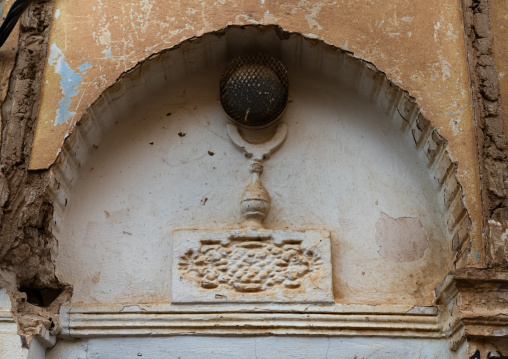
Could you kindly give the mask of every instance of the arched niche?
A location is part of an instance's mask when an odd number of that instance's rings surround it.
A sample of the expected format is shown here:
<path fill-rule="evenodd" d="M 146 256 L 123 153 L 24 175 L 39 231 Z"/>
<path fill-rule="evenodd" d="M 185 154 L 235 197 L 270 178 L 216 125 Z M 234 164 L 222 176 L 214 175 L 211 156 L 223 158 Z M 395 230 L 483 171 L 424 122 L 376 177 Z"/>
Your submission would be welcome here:
<path fill-rule="evenodd" d="M 433 290 L 453 266 L 456 253 L 467 240 L 468 216 L 461 202 L 462 192 L 455 178 L 455 166 L 449 158 L 445 141 L 424 117 L 419 107 L 410 95 L 392 83 L 374 66 L 342 50 L 298 34 L 287 33 L 276 27 L 231 27 L 186 42 L 153 56 L 126 73 L 94 103 L 66 140 L 57 161 L 51 170 L 53 175 L 52 195 L 55 205 L 53 231 L 59 242 L 56 270 L 60 279 L 75 286 L 70 306 L 108 306 L 171 305 L 171 231 L 180 228 L 214 230 L 238 226 L 240 222 L 239 201 L 249 176 L 243 155 L 229 140 L 226 133 L 227 120 L 218 100 L 218 79 L 230 60 L 247 52 L 263 52 L 277 57 L 289 68 L 290 102 L 283 120 L 288 126 L 288 136 L 284 145 L 266 162 L 263 183 L 272 196 L 272 208 L 265 222 L 266 227 L 299 230 L 323 228 L 331 232 L 333 293 L 335 303 L 342 308 L 361 305 L 375 307 L 378 312 L 409 312 L 413 306 L 433 306 Z M 418 309 L 413 314 L 430 316 L 433 335 L 440 331 L 435 309 Z"/>

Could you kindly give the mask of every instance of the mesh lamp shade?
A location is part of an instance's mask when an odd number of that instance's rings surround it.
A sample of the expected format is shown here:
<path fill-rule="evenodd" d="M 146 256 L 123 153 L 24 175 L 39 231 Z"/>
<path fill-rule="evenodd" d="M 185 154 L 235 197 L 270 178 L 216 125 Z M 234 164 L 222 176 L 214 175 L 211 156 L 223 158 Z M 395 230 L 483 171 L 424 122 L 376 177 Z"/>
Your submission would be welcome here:
<path fill-rule="evenodd" d="M 288 99 L 288 85 L 287 70 L 281 62 L 271 56 L 262 54 L 239 57 L 233 60 L 223 73 L 220 80 L 220 100 L 222 106 L 229 118 L 241 127 L 257 129 L 268 127 L 280 118 L 286 107 Z"/>

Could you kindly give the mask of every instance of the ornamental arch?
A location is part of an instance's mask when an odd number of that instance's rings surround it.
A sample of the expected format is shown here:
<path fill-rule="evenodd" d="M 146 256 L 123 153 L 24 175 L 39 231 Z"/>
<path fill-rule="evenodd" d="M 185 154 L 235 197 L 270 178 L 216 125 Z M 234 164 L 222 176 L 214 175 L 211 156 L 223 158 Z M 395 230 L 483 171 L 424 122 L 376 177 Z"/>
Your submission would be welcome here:
<path fill-rule="evenodd" d="M 433 291 L 451 269 L 462 261 L 468 249 L 470 220 L 462 202 L 462 190 L 455 177 L 456 166 L 449 156 L 445 140 L 424 116 L 414 98 L 394 84 L 372 64 L 318 40 L 270 26 L 237 26 L 191 39 L 152 56 L 121 76 L 90 108 L 66 140 L 52 170 L 51 194 L 55 208 L 52 230 L 59 244 L 55 270 L 61 280 L 74 285 L 73 299 L 62 308 L 62 340 L 47 356 L 59 359 L 66 350 L 83 350 L 64 339 L 79 337 L 98 351 L 105 351 L 122 336 L 171 336 L 185 353 L 192 344 L 178 336 L 191 333 L 213 347 L 232 342 L 231 338 L 207 338 L 202 335 L 242 335 L 248 352 L 253 335 L 327 336 L 350 343 L 352 355 L 359 354 L 365 340 L 407 354 L 427 346 L 444 357 L 455 357 L 449 351 L 446 328 Z M 214 233 L 241 228 L 240 199 L 250 176 L 245 158 L 227 135 L 227 121 L 218 98 L 218 83 L 221 73 L 231 60 L 244 53 L 271 54 L 288 66 L 289 104 L 282 119 L 288 130 L 284 144 L 264 164 L 262 180 L 273 202 L 264 224 L 267 229 L 290 231 L 327 231 L 329 238 L 328 256 L 322 261 L 330 284 L 328 300 L 313 297 L 312 281 L 303 285 L 308 297 L 287 301 L 285 292 L 275 300 L 248 299 L 236 303 L 232 288 L 212 294 L 212 300 L 187 299 L 180 303 L 178 290 L 205 292 L 209 289 L 174 286 L 181 273 L 175 276 L 174 231 L 183 229 Z M 280 339 L 281 346 L 292 347 L 291 336 Z M 125 356 L 134 353 L 135 344 L 124 346 Z M 169 348 L 162 344 L 152 354 L 162 355 Z M 264 338 L 268 348 L 277 344 Z"/>

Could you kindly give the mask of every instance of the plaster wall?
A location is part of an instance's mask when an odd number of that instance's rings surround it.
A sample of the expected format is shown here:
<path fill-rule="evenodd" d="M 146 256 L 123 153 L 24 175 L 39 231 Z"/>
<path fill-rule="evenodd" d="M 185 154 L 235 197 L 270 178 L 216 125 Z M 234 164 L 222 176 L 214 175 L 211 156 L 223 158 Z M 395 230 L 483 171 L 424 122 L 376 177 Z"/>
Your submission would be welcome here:
<path fill-rule="evenodd" d="M 29 351 L 21 347 L 21 340 L 17 333 L 17 326 L 11 314 L 11 302 L 5 290 L 0 289 L 0 357 L 3 358 L 22 359 L 27 357 L 28 352 Z"/>
<path fill-rule="evenodd" d="M 215 337 L 173 337 L 169 338 L 124 338 L 92 339 L 84 341 L 73 342 L 59 341 L 55 348 L 49 350 L 46 357 L 50 359 L 77 358 L 98 359 L 105 358 L 179 358 L 238 358 L 240 354 L 242 358 L 303 358 L 368 358 L 379 359 L 391 357 L 396 357 L 430 359 L 442 359 L 463 358 L 462 353 L 450 353 L 446 340 L 426 340 L 418 341 L 409 339 L 371 338 L 353 338 L 279 337 L 223 338 Z"/>
<path fill-rule="evenodd" d="M 88 121 L 102 127 L 103 137 L 91 137 L 89 157 L 73 148 L 75 173 L 68 173 L 68 190 L 60 212 L 55 212 L 54 232 L 60 243 L 55 272 L 62 280 L 74 285 L 73 303 L 169 303 L 171 298 L 171 231 L 175 229 L 219 230 L 237 227 L 241 221 L 239 209 L 241 195 L 250 175 L 243 155 L 228 139 L 226 132 L 227 121 L 217 98 L 217 85 L 224 62 L 206 43 L 190 45 L 168 62 L 160 61 L 144 71 L 137 86 L 119 96 Z M 334 66 L 323 53 L 314 59 L 317 49 L 300 39 L 292 38 L 281 53 L 300 52 L 300 56 L 288 55 L 290 102 L 284 118 L 289 130 L 286 142 L 265 164 L 263 182 L 272 197 L 272 208 L 265 222 L 266 228 L 295 230 L 324 229 L 331 231 L 333 279 L 335 301 L 339 303 L 383 305 L 393 304 L 430 305 L 434 303 L 433 289 L 452 267 L 451 236 L 447 229 L 444 203 L 424 153 L 416 148 L 412 132 L 405 130 L 401 117 L 390 117 L 375 100 L 386 102 L 386 94 L 371 98 L 352 87 L 355 73 L 330 75 Z M 190 66 L 172 67 L 172 62 L 186 61 Z M 161 76 L 162 68 L 168 69 L 166 78 Z M 341 83 L 348 76 L 350 83 Z M 413 247 L 403 248 L 409 242 Z"/>
<path fill-rule="evenodd" d="M 42 93 L 39 118 L 31 161 L 31 169 L 44 169 L 53 163 L 65 137 L 90 104 L 125 71 L 157 52 L 176 45 L 183 40 L 221 29 L 228 25 L 275 24 L 290 32 L 299 32 L 353 52 L 357 56 L 372 62 L 388 75 L 396 84 L 409 91 L 422 107 L 425 115 L 448 141 L 452 157 L 459 162 L 458 177 L 464 189 L 466 205 L 473 221 L 471 229 L 472 249 L 466 263 L 479 264 L 484 260 L 483 240 L 481 236 L 480 201 L 475 138 L 460 5 L 456 0 L 422 2 L 345 0 L 331 2 L 305 1 L 265 2 L 211 1 L 171 2 L 147 0 L 135 4 L 118 1 L 57 0 Z"/>

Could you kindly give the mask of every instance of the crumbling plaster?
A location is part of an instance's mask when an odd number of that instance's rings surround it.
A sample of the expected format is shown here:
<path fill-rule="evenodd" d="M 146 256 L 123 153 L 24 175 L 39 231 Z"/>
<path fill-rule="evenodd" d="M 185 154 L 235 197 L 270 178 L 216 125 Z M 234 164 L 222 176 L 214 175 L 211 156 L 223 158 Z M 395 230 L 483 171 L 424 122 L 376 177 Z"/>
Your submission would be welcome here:
<path fill-rule="evenodd" d="M 492 53 L 497 73 L 497 77 L 499 84 L 500 93 L 503 104 L 502 116 L 504 120 L 504 125 L 505 129 L 508 128 L 508 40 L 508 2 L 501 0 L 489 0 L 490 10 L 490 16 L 492 39 Z"/>
<path fill-rule="evenodd" d="M 19 35 L 19 24 L 13 30 L 11 36 L 7 39 L 5 44 L 0 50 L 0 103 L 3 102 L 7 94 L 10 75 L 13 69 L 18 46 L 17 40 Z M 1 2 L 0 9 L 0 14 L 3 21 L 10 7 L 15 0 L 7 0 Z M 1 113 L 0 118 L 1 120 Z"/>
<path fill-rule="evenodd" d="M 476 145 L 460 3 L 456 1 L 411 2 L 407 1 L 354 1 L 348 0 L 328 2 L 294 1 L 274 2 L 270 1 L 250 2 L 220 1 L 175 1 L 145 0 L 138 3 L 126 3 L 119 0 L 98 1 L 78 0 L 70 1 L 56 0 L 43 86 L 39 118 L 31 161 L 31 169 L 45 169 L 54 161 L 65 137 L 90 104 L 124 72 L 155 53 L 178 44 L 183 40 L 221 29 L 229 25 L 276 24 L 288 31 L 303 33 L 352 52 L 357 56 L 373 63 L 398 85 L 407 90 L 420 104 L 425 115 L 447 140 L 452 158 L 458 162 L 458 178 L 464 190 L 465 203 L 472 220 L 471 234 L 473 248 L 465 263 L 480 265 L 484 260 L 484 248 L 481 233 L 481 215 Z M 70 83 L 62 81 L 62 77 L 69 79 Z"/>

